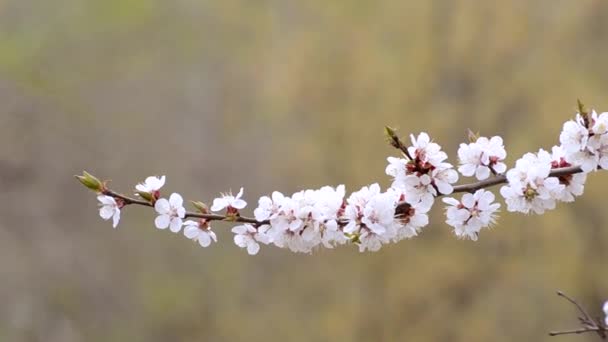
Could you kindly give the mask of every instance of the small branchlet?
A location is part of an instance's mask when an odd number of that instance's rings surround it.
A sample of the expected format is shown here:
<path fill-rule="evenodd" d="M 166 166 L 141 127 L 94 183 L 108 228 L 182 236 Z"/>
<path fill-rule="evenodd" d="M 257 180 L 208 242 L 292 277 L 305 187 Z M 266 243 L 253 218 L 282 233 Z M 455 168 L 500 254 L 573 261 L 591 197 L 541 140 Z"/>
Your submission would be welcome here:
<path fill-rule="evenodd" d="M 568 296 L 562 291 L 557 291 L 557 295 L 565 299 L 575 306 L 579 313 L 578 319 L 580 323 L 581 327 L 574 329 L 569 330 L 553 331 L 549 332 L 550 336 L 566 335 L 571 334 L 581 334 L 591 332 L 595 332 L 601 339 L 605 340 L 608 335 L 608 328 L 602 320 L 598 318 L 594 318 L 574 299 Z"/>

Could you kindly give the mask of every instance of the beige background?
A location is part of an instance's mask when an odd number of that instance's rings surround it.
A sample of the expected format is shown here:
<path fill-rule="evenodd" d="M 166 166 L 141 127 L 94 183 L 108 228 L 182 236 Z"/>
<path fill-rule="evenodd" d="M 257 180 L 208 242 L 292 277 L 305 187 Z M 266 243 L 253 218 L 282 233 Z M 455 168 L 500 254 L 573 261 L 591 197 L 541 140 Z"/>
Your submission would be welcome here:
<path fill-rule="evenodd" d="M 499 224 L 476 242 L 456 240 L 444 222 L 442 207 L 434 208 L 431 224 L 418 239 L 389 246 L 374 254 L 359 254 L 354 247 L 301 255 L 266 247 L 254 258 L 232 244 L 228 225 L 216 224 L 220 243 L 204 250 L 181 236 L 153 228 L 153 213 L 140 207 L 127 208 L 117 231 L 98 217 L 95 197 L 71 177 L 84 169 L 112 181 L 113 188 L 125 192 L 148 175 L 167 174 L 166 192 L 177 191 L 190 199 L 209 201 L 221 191 L 243 187 L 251 208 L 262 194 L 345 183 L 349 192 L 376 181 L 387 187 L 386 157 L 395 154 L 383 141 L 383 124 L 398 126 L 402 134 L 426 130 L 453 157 L 468 128 L 505 139 L 510 166 L 522 153 L 556 144 L 562 123 L 573 115 L 577 96 L 599 109 L 607 110 L 608 2 L 599 0 L 561 1 L 339 1 L 229 0 L 225 1 L 73 0 L 4 0 L 0 8 L 0 341 L 423 341 L 594 341 L 596 336 L 547 337 L 547 330 L 577 326 L 574 309 L 554 294 L 559 288 L 581 299 L 596 315 L 608 293 L 606 266 L 608 233 L 605 196 L 608 174 L 591 175 L 583 198 L 540 217 L 502 213 Z"/>

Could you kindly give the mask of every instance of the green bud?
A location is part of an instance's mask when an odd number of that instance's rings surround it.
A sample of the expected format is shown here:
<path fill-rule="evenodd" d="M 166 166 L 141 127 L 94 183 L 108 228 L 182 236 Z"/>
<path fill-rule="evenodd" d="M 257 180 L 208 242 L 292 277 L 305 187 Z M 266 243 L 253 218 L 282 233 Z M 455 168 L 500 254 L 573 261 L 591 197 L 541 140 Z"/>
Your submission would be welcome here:
<path fill-rule="evenodd" d="M 148 192 L 139 191 L 135 192 L 142 198 L 149 202 L 153 202 L 155 200 L 152 194 Z"/>
<path fill-rule="evenodd" d="M 209 213 L 209 209 L 208 209 L 207 205 L 202 202 L 198 201 L 191 201 L 192 204 L 200 213 L 205 214 Z"/>
<path fill-rule="evenodd" d="M 94 176 L 85 171 L 83 171 L 83 175 L 82 176 L 76 175 L 75 176 L 83 185 L 92 190 L 98 192 L 102 192 L 104 187 L 103 183 L 97 178 Z"/>
<path fill-rule="evenodd" d="M 476 133 L 469 129 L 468 130 L 468 139 L 470 143 L 474 143 L 475 142 L 479 139 L 480 135 L 479 132 Z"/>
<path fill-rule="evenodd" d="M 399 138 L 397 137 L 395 129 L 394 129 L 389 126 L 385 126 L 385 135 L 390 145 L 396 148 L 399 148 Z"/>
<path fill-rule="evenodd" d="M 580 99 L 577 99 L 577 103 L 578 111 L 581 115 L 585 116 L 589 113 L 588 112 L 585 107 L 583 103 L 582 103 Z"/>

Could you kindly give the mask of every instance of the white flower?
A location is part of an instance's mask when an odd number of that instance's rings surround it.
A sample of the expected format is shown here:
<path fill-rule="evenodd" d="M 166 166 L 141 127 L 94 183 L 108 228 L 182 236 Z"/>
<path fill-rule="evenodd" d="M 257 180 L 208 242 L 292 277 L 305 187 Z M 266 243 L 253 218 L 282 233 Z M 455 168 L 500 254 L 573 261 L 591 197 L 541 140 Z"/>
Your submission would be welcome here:
<path fill-rule="evenodd" d="M 179 232 L 182 225 L 182 220 L 185 216 L 185 209 L 183 206 L 183 197 L 177 193 L 172 193 L 169 200 L 162 198 L 156 201 L 155 206 L 155 211 L 159 214 L 155 220 L 156 227 L 160 229 L 166 229 L 168 226 L 172 232 Z"/>
<path fill-rule="evenodd" d="M 212 205 L 211 210 L 215 212 L 222 210 L 225 208 L 227 208 L 229 212 L 233 213 L 237 211 L 246 207 L 247 203 L 243 200 L 241 198 L 243 194 L 243 188 L 241 188 L 235 198 L 231 193 L 227 194 L 223 194 L 223 196 L 219 198 L 215 198 Z"/>
<path fill-rule="evenodd" d="M 531 210 L 537 214 L 542 214 L 547 209 L 553 209 L 555 206 L 555 201 L 558 193 L 562 191 L 564 187 L 556 177 L 549 177 L 551 166 L 551 157 L 548 152 L 541 149 L 537 154 L 528 153 L 518 160 L 515 167 L 507 172 L 508 185 L 502 187 L 500 191 L 507 204 L 507 210 L 511 212 L 517 211 L 528 214 Z"/>
<path fill-rule="evenodd" d="M 347 204 L 344 211 L 344 217 L 348 220 L 348 224 L 344 228 L 344 232 L 351 233 L 358 231 L 363 217 L 363 211 L 368 202 L 375 196 L 380 193 L 380 186 L 376 183 L 371 185 L 362 187 L 358 192 L 353 192 L 347 200 Z"/>
<path fill-rule="evenodd" d="M 447 154 L 441 151 L 441 146 L 431 141 L 429 136 L 426 132 L 421 132 L 416 139 L 413 134 L 411 136 L 412 146 L 408 148 L 409 154 L 423 167 L 428 169 L 431 166 L 437 166 L 447 158 Z"/>
<path fill-rule="evenodd" d="M 269 226 L 262 226 L 257 229 L 250 224 L 244 224 L 232 228 L 232 232 L 236 234 L 234 237 L 234 241 L 237 246 L 247 249 L 248 254 L 253 255 L 257 254 L 260 248 L 258 242 L 267 243 L 269 242 L 269 237 L 265 233 Z"/>
<path fill-rule="evenodd" d="M 598 166 L 602 168 L 608 168 L 608 113 L 602 113 L 598 116 L 597 112 L 593 111 L 585 119 L 581 114 L 577 114 L 575 120 L 564 123 L 562 131 L 560 135 L 560 141 L 565 154 L 565 159 L 569 164 L 580 166 L 584 173 L 597 170 Z"/>
<path fill-rule="evenodd" d="M 381 194 L 379 184 L 372 184 L 371 186 L 363 188 L 357 192 L 352 193 L 347 200 L 347 204 L 344 211 L 344 216 L 348 221 L 347 225 L 343 228 L 344 233 L 351 234 L 357 237 L 360 252 L 367 250 L 372 251 L 378 251 L 382 244 L 389 243 L 391 239 L 396 237 L 398 224 L 395 219 L 395 209 L 400 198 L 399 193 L 392 190 Z"/>
<path fill-rule="evenodd" d="M 362 212 L 363 216 L 361 222 L 375 234 L 380 235 L 386 235 L 388 232 L 391 238 L 393 234 L 388 231 L 393 228 L 396 203 L 396 198 L 390 193 L 383 193 L 371 198 L 366 204 Z"/>
<path fill-rule="evenodd" d="M 318 190 L 305 190 L 294 193 L 290 198 L 278 192 L 273 192 L 272 198 L 265 196 L 259 199 L 258 206 L 254 211 L 254 215 L 259 222 L 268 220 L 270 224 L 265 233 L 273 244 L 282 248 L 288 248 L 293 251 L 309 253 L 318 245 L 322 243 L 326 248 L 331 248 L 335 245 L 344 243 L 349 240 L 339 228 L 338 223 L 339 216 L 342 211 L 345 191 L 344 184 L 335 188 L 326 186 Z"/>
<path fill-rule="evenodd" d="M 603 311 L 605 316 L 604 321 L 605 325 L 608 326 L 608 301 L 606 301 L 603 305 Z"/>
<path fill-rule="evenodd" d="M 506 164 L 503 162 L 506 157 L 506 150 L 504 149 L 502 137 L 495 136 L 490 139 L 483 137 L 478 138 L 475 142 L 468 144 L 461 144 L 458 151 L 459 161 L 461 165 L 457 170 L 465 176 L 474 176 L 479 180 L 487 179 L 493 171 L 498 174 L 503 174 L 506 170 Z"/>
<path fill-rule="evenodd" d="M 196 221 L 188 220 L 184 222 L 184 235 L 188 238 L 192 240 L 196 241 L 203 247 L 208 247 L 212 242 L 217 242 L 217 238 L 215 233 L 211 229 L 206 221 L 202 220 L 198 222 Z"/>
<path fill-rule="evenodd" d="M 419 203 L 424 206 L 429 208 L 433 205 L 435 196 L 437 195 L 437 192 L 433 186 L 431 177 L 425 174 L 420 176 L 408 175 L 404 180 L 404 187 L 392 187 L 395 189 L 403 189 L 405 194 L 405 201 L 410 204 L 415 204 Z"/>
<path fill-rule="evenodd" d="M 388 159 L 389 164 L 386 168 L 385 172 L 393 178 L 392 188 L 399 189 L 405 189 L 407 194 L 405 201 L 412 204 L 420 202 L 427 206 L 432 205 L 433 198 L 439 194 L 450 194 L 453 190 L 452 184 L 458 180 L 458 174 L 450 163 L 444 162 L 447 158 L 447 154 L 441 151 L 441 147 L 437 144 L 430 141 L 429 135 L 423 132 L 419 134 L 417 138 L 412 135 L 411 138 L 413 146 L 407 148 L 412 160 L 390 157 Z"/>
<path fill-rule="evenodd" d="M 159 190 L 164 186 L 166 177 L 164 175 L 159 178 L 160 177 L 153 176 L 147 177 L 143 183 L 138 183 L 140 184 L 136 185 L 136 190 L 140 192 L 153 193 L 154 193 Z"/>
<path fill-rule="evenodd" d="M 440 194 L 450 194 L 453 192 L 453 188 L 452 184 L 458 181 L 458 173 L 453 169 L 451 164 L 447 163 L 441 163 L 439 167 L 436 168 L 432 171 L 431 176 L 433 182 Z"/>
<path fill-rule="evenodd" d="M 477 240 L 479 231 L 483 228 L 489 226 L 495 222 L 496 213 L 500 207 L 499 203 L 493 203 L 495 199 L 494 193 L 481 189 L 472 194 L 465 194 L 460 201 L 450 197 L 442 199 L 444 203 L 451 205 L 446 211 L 447 218 L 446 223 L 454 227 L 454 233 L 459 237 L 465 238 L 467 237 L 475 241 Z"/>
<path fill-rule="evenodd" d="M 565 175 L 558 177 L 560 184 L 564 185 L 563 190 L 556 193 L 555 195 L 556 199 L 565 202 L 573 202 L 575 197 L 583 194 L 585 181 L 587 175 L 584 173 L 573 174 Z M 566 161 L 566 154 L 562 146 L 554 146 L 552 149 L 552 168 L 562 168 L 571 166 L 571 164 Z"/>
<path fill-rule="evenodd" d="M 423 227 L 427 226 L 429 222 L 428 212 L 432 206 L 426 205 L 422 202 L 417 203 L 409 204 L 409 206 L 401 207 L 396 207 L 395 210 L 396 217 L 394 226 L 396 230 L 396 234 L 393 238 L 394 243 L 404 239 L 416 236 Z M 395 192 L 400 203 L 406 196 L 406 194 L 403 190 L 393 189 L 389 189 L 389 192 Z"/>
<path fill-rule="evenodd" d="M 97 198 L 101 206 L 99 212 L 100 216 L 105 220 L 113 219 L 113 227 L 116 228 L 119 222 L 121 213 L 120 208 L 121 206 L 117 202 L 114 197 L 102 195 L 99 195 Z"/>

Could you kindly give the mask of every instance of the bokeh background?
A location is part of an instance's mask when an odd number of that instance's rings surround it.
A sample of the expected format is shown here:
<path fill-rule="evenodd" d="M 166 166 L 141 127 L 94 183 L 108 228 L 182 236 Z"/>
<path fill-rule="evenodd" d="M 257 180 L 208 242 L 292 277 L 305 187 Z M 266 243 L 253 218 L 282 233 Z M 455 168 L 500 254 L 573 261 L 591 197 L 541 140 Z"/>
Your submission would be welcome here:
<path fill-rule="evenodd" d="M 596 340 L 596 336 L 547 337 L 547 330 L 577 326 L 574 308 L 554 294 L 558 288 L 580 299 L 597 316 L 608 293 L 606 270 L 608 235 L 606 201 L 608 174 L 592 174 L 582 199 L 539 217 L 502 213 L 499 224 L 475 242 L 456 240 L 444 222 L 441 206 L 434 208 L 431 225 L 417 239 L 387 246 L 377 253 L 359 254 L 354 246 L 299 256 L 277 248 L 264 248 L 253 258 L 233 245 L 228 225 L 215 224 L 221 242 L 205 250 L 181 236 L 153 228 L 154 213 L 141 207 L 126 208 L 118 230 L 98 217 L 96 197 L 71 177 L 84 169 L 111 181 L 116 190 L 127 191 L 150 174 L 165 174 L 169 178 L 164 192 L 178 191 L 187 198 L 208 201 L 222 192 L 243 186 L 252 211 L 259 196 L 278 190 L 288 193 L 305 188 L 343 184 L 351 191 L 369 183 L 391 184 L 384 172 L 387 156 L 396 155 L 384 142 L 383 125 L 397 126 L 403 135 L 426 130 L 453 158 L 468 129 L 505 138 L 510 164 L 525 152 L 556 144 L 562 123 L 573 115 L 577 97 L 600 110 L 607 109 L 608 2 L 601 0 L 557 1 L 411 1 L 157 0 L 3 0 L 0 9 L 0 341 L 559 341 Z"/>

